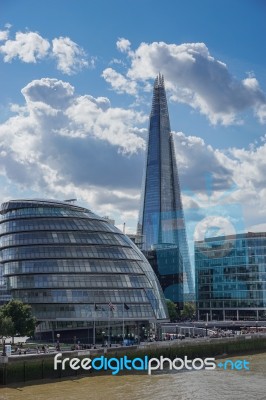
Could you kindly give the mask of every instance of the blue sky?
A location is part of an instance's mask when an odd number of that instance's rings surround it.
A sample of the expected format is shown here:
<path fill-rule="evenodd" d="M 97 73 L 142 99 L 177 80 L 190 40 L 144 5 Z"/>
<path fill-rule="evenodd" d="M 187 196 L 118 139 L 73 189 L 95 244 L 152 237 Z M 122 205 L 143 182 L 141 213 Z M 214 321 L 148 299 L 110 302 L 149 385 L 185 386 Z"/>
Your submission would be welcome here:
<path fill-rule="evenodd" d="M 128 231 L 134 232 L 137 220 L 153 79 L 159 71 L 165 76 L 171 122 L 175 140 L 177 161 L 183 194 L 183 202 L 188 223 L 189 240 L 197 239 L 213 225 L 219 231 L 264 230 L 266 213 L 265 200 L 266 188 L 266 72 L 265 68 L 266 2 L 257 0 L 203 1 L 97 0 L 36 1 L 2 0 L 0 6 L 0 134 L 1 138 L 0 163 L 1 200 L 24 197 L 77 198 L 79 203 L 102 215 L 113 217 L 120 228 L 125 221 Z"/>

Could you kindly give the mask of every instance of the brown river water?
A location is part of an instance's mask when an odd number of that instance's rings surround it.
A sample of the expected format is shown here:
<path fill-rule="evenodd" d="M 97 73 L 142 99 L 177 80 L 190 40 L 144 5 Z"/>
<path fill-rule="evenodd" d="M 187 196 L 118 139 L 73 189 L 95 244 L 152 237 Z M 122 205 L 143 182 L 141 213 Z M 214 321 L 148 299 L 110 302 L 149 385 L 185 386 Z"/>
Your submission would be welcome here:
<path fill-rule="evenodd" d="M 232 360 L 244 359 L 250 362 L 250 371 L 227 370 L 217 369 L 208 371 L 204 370 L 188 372 L 171 372 L 159 374 L 147 375 L 93 376 L 54 382 L 50 381 L 46 383 L 39 382 L 28 386 L 21 385 L 0 389 L 0 400 L 74 400 L 78 399 L 91 400 L 146 400 L 150 399 L 159 400 L 260 400 L 266 400 L 266 353 L 233 357 Z"/>

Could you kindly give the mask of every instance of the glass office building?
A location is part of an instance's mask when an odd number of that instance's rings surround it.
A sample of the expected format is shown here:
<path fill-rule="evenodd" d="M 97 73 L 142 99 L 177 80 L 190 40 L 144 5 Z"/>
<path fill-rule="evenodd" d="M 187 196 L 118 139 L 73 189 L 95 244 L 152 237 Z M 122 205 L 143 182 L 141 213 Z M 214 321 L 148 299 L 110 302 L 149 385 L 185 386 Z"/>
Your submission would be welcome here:
<path fill-rule="evenodd" d="M 162 291 L 153 270 L 141 252 L 126 235 L 122 234 L 114 225 L 84 208 L 65 202 L 42 200 L 13 200 L 2 204 L 0 229 L 1 235 L 1 256 L 4 272 L 12 298 L 19 299 L 30 304 L 39 323 L 36 335 L 43 337 L 53 336 L 55 331 L 61 333 L 61 337 L 73 337 L 74 333 L 81 335 L 81 330 L 87 331 L 91 341 L 93 323 L 101 332 L 107 330 L 107 323 L 116 335 L 121 334 L 122 324 L 128 329 L 138 325 L 168 319 L 167 311 Z"/>
<path fill-rule="evenodd" d="M 145 257 L 146 257 L 153 269 L 155 273 L 160 279 L 160 283 L 166 298 L 170 299 L 174 302 L 181 308 L 183 307 L 183 275 L 181 272 L 177 272 L 177 266 L 182 265 L 182 257 L 178 247 L 174 246 L 169 246 L 168 249 L 165 245 L 161 248 L 157 246 L 154 250 L 144 251 Z"/>
<path fill-rule="evenodd" d="M 266 233 L 249 233 L 243 234 L 238 234 L 234 236 L 216 237 L 208 238 L 203 241 L 195 242 L 196 295 L 197 295 L 198 318 L 205 320 L 225 320 L 230 319 L 237 320 L 259 320 L 266 319 Z"/>
<path fill-rule="evenodd" d="M 8 290 L 7 283 L 7 278 L 4 277 L 4 271 L 3 264 L 0 263 L 0 306 L 8 302 L 11 298 L 10 291 Z"/>
<path fill-rule="evenodd" d="M 159 247 L 161 253 L 164 246 L 167 250 L 171 247 L 180 253 L 180 257 L 176 258 L 183 263 L 176 263 L 174 285 L 180 294 L 179 286 L 183 285 L 185 295 L 194 294 L 194 287 L 189 256 L 179 181 L 173 140 L 171 132 L 168 109 L 163 76 L 159 75 L 156 79 L 154 84 L 152 106 L 150 117 L 149 134 L 148 138 L 146 162 L 144 174 L 141 205 L 138 228 L 138 234 L 143 237 L 143 241 L 142 248 L 144 253 Z M 160 273 L 158 275 L 160 282 L 165 281 L 166 275 L 174 273 L 168 267 L 168 263 L 165 263 L 167 257 L 161 257 Z M 173 292 L 170 286 L 167 290 L 169 293 Z M 183 282 L 180 281 L 180 275 L 183 275 Z M 179 295 L 179 301 L 182 302 L 182 298 Z"/>

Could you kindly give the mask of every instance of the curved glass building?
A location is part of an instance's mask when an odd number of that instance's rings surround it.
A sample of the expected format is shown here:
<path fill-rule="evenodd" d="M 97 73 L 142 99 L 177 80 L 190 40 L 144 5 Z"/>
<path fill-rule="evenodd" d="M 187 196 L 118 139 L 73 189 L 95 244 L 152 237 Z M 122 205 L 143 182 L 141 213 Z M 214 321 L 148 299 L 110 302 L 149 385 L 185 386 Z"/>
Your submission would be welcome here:
<path fill-rule="evenodd" d="M 0 230 L 1 260 L 12 298 L 18 299 L 30 304 L 38 321 L 37 336 L 44 338 L 52 338 L 59 333 L 61 337 L 70 338 L 74 336 L 87 337 L 87 341 L 98 340 L 108 331 L 109 336 L 130 335 L 137 336 L 152 323 L 168 318 L 166 306 L 160 285 L 151 267 L 141 252 L 126 235 L 122 234 L 114 225 L 84 208 L 65 202 L 42 200 L 13 200 L 2 204 Z"/>

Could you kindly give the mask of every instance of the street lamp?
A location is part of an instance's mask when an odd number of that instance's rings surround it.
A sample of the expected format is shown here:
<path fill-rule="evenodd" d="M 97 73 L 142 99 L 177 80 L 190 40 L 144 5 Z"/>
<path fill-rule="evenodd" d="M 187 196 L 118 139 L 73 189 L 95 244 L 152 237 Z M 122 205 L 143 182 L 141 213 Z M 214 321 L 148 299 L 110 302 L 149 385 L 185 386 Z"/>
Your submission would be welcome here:
<path fill-rule="evenodd" d="M 4 336 L 2 337 L 3 349 L 2 356 L 6 356 L 6 350 L 5 343 L 6 337 Z"/>
<path fill-rule="evenodd" d="M 208 327 L 208 323 L 205 323 L 206 334 L 206 338 L 208 336 L 208 332 L 207 327 Z"/>
<path fill-rule="evenodd" d="M 104 346 L 104 339 L 105 331 L 102 331 L 102 336 L 103 344 Z"/>
<path fill-rule="evenodd" d="M 60 350 L 60 333 L 59 333 L 55 336 L 57 336 L 57 346 L 56 347 L 59 352 Z"/>

